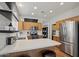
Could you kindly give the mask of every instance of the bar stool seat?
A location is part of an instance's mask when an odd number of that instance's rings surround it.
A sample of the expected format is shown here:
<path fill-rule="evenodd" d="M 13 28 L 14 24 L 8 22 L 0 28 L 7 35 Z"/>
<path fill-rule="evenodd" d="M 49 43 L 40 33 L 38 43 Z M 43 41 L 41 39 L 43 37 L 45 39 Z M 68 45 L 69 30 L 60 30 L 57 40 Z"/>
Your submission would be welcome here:
<path fill-rule="evenodd" d="M 42 57 L 56 57 L 56 53 L 54 51 L 48 50 L 43 50 L 42 53 Z"/>

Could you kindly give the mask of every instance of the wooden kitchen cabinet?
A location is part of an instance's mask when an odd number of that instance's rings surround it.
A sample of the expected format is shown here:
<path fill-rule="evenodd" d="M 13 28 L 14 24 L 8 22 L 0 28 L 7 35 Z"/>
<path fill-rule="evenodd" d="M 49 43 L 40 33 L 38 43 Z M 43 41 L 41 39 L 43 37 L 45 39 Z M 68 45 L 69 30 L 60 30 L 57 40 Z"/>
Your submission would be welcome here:
<path fill-rule="evenodd" d="M 31 25 L 38 28 L 38 23 L 32 23 L 34 25 Z"/>
<path fill-rule="evenodd" d="M 54 24 L 53 25 L 53 29 L 55 30 L 59 30 L 59 23 L 58 22 Z"/>
<path fill-rule="evenodd" d="M 67 21 L 75 21 L 79 22 L 79 16 L 73 16 L 75 17 L 70 17 L 64 20 Z"/>
<path fill-rule="evenodd" d="M 53 40 L 58 41 L 60 41 L 60 38 L 57 36 L 53 36 Z"/>
<path fill-rule="evenodd" d="M 18 28 L 19 30 L 23 30 L 23 23 L 24 22 L 20 21 L 18 23 Z"/>
<path fill-rule="evenodd" d="M 43 27 L 42 23 L 38 23 L 38 30 L 42 30 Z"/>
<path fill-rule="evenodd" d="M 65 20 L 61 20 L 59 21 L 58 21 L 54 24 L 52 26 L 54 30 L 59 30 L 62 23 L 64 23 Z"/>
<path fill-rule="evenodd" d="M 53 25 L 53 29 L 58 30 L 59 30 L 61 24 L 65 22 L 66 21 L 75 21 L 79 22 L 79 16 L 73 16 L 75 17 L 71 17 L 64 19 L 58 21 L 54 24 Z"/>
<path fill-rule="evenodd" d="M 32 28 L 33 27 L 37 27 L 39 31 L 40 30 L 42 29 L 42 24 L 40 23 L 28 22 L 23 22 L 23 28 L 24 30 L 28 30 Z"/>
<path fill-rule="evenodd" d="M 28 30 L 31 29 L 32 25 L 34 24 L 30 22 L 23 22 L 23 28 L 24 30 Z"/>
<path fill-rule="evenodd" d="M 59 27 L 60 23 L 58 22 L 57 22 L 55 27 L 57 31 L 58 29 L 59 31 Z"/>

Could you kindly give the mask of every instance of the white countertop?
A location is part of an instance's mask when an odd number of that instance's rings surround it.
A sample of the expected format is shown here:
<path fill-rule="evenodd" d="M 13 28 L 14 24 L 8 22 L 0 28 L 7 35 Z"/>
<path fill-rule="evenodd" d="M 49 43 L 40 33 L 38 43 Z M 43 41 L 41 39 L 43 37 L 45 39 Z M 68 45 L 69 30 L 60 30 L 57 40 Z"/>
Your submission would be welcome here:
<path fill-rule="evenodd" d="M 53 36 L 60 37 L 57 35 L 51 35 Z"/>
<path fill-rule="evenodd" d="M 59 42 L 48 39 L 40 39 L 30 40 L 26 40 L 22 39 L 24 40 L 17 40 L 16 43 L 12 44 L 14 45 L 9 45 L 4 48 L 4 49 L 0 51 L 0 55 L 1 55 L 14 52 L 25 51 L 35 49 L 42 48 L 49 47 L 53 46 L 51 47 L 56 46 L 62 44 L 60 43 Z"/>

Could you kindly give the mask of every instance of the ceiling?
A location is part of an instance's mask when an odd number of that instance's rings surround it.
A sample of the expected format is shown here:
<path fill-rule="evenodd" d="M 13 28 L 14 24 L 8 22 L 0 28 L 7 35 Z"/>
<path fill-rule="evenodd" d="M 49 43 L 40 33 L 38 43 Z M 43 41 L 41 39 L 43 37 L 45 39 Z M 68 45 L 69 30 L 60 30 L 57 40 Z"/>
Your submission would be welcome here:
<path fill-rule="evenodd" d="M 37 18 L 47 19 L 51 19 L 53 16 L 58 15 L 65 12 L 70 10 L 79 6 L 79 3 L 77 2 L 64 2 L 64 4 L 62 5 L 60 5 L 60 2 L 17 2 L 16 4 L 18 8 L 20 13 L 22 16 L 23 17 Z M 48 11 L 52 10 L 54 12 L 51 13 Z M 37 8 L 38 9 L 34 9 L 35 5 Z M 34 15 L 31 14 L 34 13 Z"/>

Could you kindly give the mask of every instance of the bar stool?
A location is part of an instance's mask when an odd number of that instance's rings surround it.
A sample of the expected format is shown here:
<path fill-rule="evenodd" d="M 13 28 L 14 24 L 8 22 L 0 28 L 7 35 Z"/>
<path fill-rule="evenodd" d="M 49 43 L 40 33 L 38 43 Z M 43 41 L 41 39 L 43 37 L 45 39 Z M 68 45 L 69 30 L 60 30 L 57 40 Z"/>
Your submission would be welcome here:
<path fill-rule="evenodd" d="M 56 53 L 54 51 L 48 50 L 43 50 L 42 53 L 42 57 L 56 57 Z"/>

